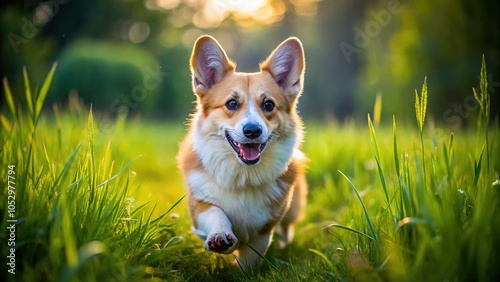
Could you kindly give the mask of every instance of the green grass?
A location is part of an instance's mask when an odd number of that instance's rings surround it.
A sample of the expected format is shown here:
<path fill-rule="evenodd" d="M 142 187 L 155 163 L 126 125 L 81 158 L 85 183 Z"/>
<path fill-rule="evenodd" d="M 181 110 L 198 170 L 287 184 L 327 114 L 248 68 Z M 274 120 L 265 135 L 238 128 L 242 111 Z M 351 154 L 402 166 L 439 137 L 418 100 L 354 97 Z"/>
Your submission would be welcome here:
<path fill-rule="evenodd" d="M 189 230 L 190 224 L 182 179 L 176 167 L 175 154 L 185 129 L 182 123 L 157 123 L 119 117 L 111 122 L 103 115 L 93 112 L 73 97 L 67 105 L 39 114 L 53 73 L 53 69 L 39 91 L 33 91 L 25 70 L 26 104 L 21 106 L 4 79 L 4 85 L 9 111 L 2 114 L 0 179 L 2 199 L 0 203 L 1 225 L 0 233 L 2 265 L 9 253 L 7 228 L 9 212 L 7 202 L 9 165 L 15 166 L 16 272 L 15 277 L 2 267 L 1 281 L 89 281 L 196 280 L 215 281 L 226 280 L 249 281 L 424 281 L 494 281 L 500 279 L 500 187 L 498 183 L 500 167 L 499 126 L 490 124 L 489 101 L 484 80 L 479 93 L 474 94 L 481 104 L 477 127 L 450 132 L 425 117 L 427 94 L 426 83 L 416 99 L 417 123 L 399 123 L 396 116 L 392 121 L 380 121 L 381 99 L 377 98 L 373 122 L 368 117 L 368 125 L 353 123 L 343 125 L 310 123 L 306 121 L 307 133 L 303 149 L 311 160 L 308 176 L 309 189 L 307 217 L 297 227 L 295 242 L 282 251 L 274 243 L 265 257 L 273 264 L 265 264 L 255 272 L 243 273 L 228 267 L 221 256 L 204 251 L 202 244 Z"/>

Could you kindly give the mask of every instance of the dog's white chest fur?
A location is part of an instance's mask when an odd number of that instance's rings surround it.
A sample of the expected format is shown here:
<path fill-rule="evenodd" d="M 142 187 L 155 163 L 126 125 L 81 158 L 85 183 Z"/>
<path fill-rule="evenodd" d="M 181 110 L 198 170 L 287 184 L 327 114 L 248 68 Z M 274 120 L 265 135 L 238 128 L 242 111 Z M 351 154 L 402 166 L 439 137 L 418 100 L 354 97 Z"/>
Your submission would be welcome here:
<path fill-rule="evenodd" d="M 249 186 L 236 188 L 230 187 L 222 187 L 216 183 L 215 179 L 205 172 L 197 171 L 191 172 L 187 179 L 190 186 L 194 188 L 191 191 L 193 197 L 221 208 L 226 214 L 230 220 L 236 233 L 244 238 L 256 232 L 269 221 L 271 217 L 271 213 L 274 208 L 271 203 L 273 199 L 280 197 L 282 193 L 274 182 L 256 187 Z"/>

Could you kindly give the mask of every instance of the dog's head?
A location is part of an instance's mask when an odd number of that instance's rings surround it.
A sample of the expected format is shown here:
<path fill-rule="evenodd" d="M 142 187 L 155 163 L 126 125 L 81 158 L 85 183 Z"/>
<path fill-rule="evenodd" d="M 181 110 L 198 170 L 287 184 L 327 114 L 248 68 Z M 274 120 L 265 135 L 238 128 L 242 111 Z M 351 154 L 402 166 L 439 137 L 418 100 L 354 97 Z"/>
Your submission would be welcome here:
<path fill-rule="evenodd" d="M 198 114 L 199 124 L 196 125 L 205 142 L 210 143 L 211 150 L 227 150 L 222 155 L 228 158 L 227 151 L 233 152 L 242 165 L 253 165 L 259 163 L 266 153 L 268 147 L 280 147 L 274 143 L 289 141 L 286 150 L 289 158 L 301 134 L 301 121 L 296 112 L 296 102 L 302 91 L 305 65 L 304 54 L 301 42 L 296 38 L 290 38 L 281 43 L 260 66 L 260 72 L 254 73 L 240 73 L 235 71 L 236 65 L 227 56 L 224 50 L 216 40 L 209 36 L 202 36 L 196 41 L 191 58 L 191 68 L 193 83 L 193 90 L 197 97 Z M 269 153 L 269 158 L 274 157 Z"/>

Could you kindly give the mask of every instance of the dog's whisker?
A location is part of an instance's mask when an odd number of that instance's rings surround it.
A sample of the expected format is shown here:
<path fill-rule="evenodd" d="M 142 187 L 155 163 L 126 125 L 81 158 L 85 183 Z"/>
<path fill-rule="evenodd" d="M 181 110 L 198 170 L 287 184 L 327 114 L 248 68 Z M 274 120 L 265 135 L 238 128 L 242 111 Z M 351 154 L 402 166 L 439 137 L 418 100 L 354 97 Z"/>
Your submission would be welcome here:
<path fill-rule="evenodd" d="M 272 140 L 273 136 L 274 137 L 279 140 L 280 138 L 281 140 L 281 135 L 278 133 L 273 131 L 270 136 L 270 139 L 268 140 Z"/>

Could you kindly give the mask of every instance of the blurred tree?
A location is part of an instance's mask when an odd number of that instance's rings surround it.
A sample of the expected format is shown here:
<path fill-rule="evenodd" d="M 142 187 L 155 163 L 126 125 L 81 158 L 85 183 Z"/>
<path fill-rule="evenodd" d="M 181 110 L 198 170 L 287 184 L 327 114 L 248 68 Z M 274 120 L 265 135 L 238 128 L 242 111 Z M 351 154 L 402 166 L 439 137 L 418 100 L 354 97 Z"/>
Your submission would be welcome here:
<path fill-rule="evenodd" d="M 88 40 L 84 41 L 80 40 L 68 46 L 58 59 L 59 63 L 52 85 L 52 95 L 46 100 L 48 104 L 59 101 L 65 101 L 69 92 L 74 91 L 88 104 L 92 103 L 95 110 L 104 110 L 113 113 L 135 111 L 139 110 L 148 111 L 152 110 L 156 99 L 159 95 L 160 85 L 165 75 L 155 74 L 157 66 L 160 66 L 155 56 L 145 49 L 132 45 L 114 44 Z"/>
<path fill-rule="evenodd" d="M 22 89 L 21 70 L 22 66 L 26 65 L 31 76 L 35 78 L 43 78 L 53 61 L 60 61 L 53 86 L 47 98 L 47 104 L 64 99 L 73 88 L 87 104 L 93 103 L 96 109 L 110 110 L 116 108 L 113 103 L 117 100 L 123 100 L 120 104 L 125 103 L 121 95 L 131 95 L 135 87 L 142 87 L 147 71 L 147 67 L 154 69 L 161 66 L 159 60 L 173 68 L 168 58 L 172 55 L 159 44 L 158 39 L 164 31 L 164 22 L 170 15 L 166 12 L 148 10 L 143 1 L 127 1 L 121 0 L 99 1 L 53 0 L 44 1 L 28 0 L 23 2 L 9 1 L 1 3 L 4 8 L 0 13 L 2 33 L 10 44 L 2 44 L 1 55 L 2 64 L 0 70 L 2 76 L 8 76 L 13 89 Z M 182 95 L 175 92 L 175 87 L 168 81 L 179 77 L 174 75 L 168 78 L 166 74 L 153 90 L 147 89 L 148 98 L 137 108 L 145 114 L 168 112 L 168 109 L 177 109 L 176 104 L 168 104 L 160 108 L 157 103 L 161 92 L 169 93 L 175 97 Z M 169 39 L 175 42 L 170 47 L 179 45 L 180 37 Z M 34 86 L 40 85 L 35 79 Z M 188 82 L 188 74 L 183 79 Z M 129 106 L 130 110 L 136 108 Z"/>
<path fill-rule="evenodd" d="M 263 60 L 276 45 L 289 36 L 298 36 L 304 44 L 307 58 L 305 93 L 299 105 L 302 115 L 319 119 L 327 117 L 342 119 L 354 115 L 364 118 L 372 109 L 377 91 L 383 94 L 383 113 L 413 118 L 413 90 L 421 86 L 424 76 L 428 76 L 429 90 L 429 112 L 446 123 L 446 109 L 452 109 L 451 115 L 458 114 L 455 105 L 464 105 L 472 95 L 471 87 L 477 85 L 481 55 L 485 53 L 491 79 L 490 90 L 497 93 L 499 67 L 499 4 L 491 0 L 478 2 L 438 0 L 430 4 L 426 1 L 392 0 L 380 0 L 373 2 L 358 0 L 321 1 L 311 0 L 138 0 L 81 1 L 75 0 L 7 0 L 0 3 L 0 30 L 4 39 L 0 51 L 0 75 L 8 76 L 15 93 L 22 87 L 21 68 L 26 64 L 34 87 L 41 85 L 35 78 L 43 78 L 53 61 L 60 60 L 53 88 L 49 93 L 48 101 L 62 100 L 71 89 L 76 89 L 85 102 L 94 104 L 94 108 L 113 111 L 115 101 L 125 95 L 137 94 L 144 82 L 148 66 L 161 75 L 161 83 L 148 91 L 147 100 L 141 101 L 139 108 L 128 107 L 140 114 L 154 117 L 185 118 L 192 109 L 191 79 L 188 65 L 191 47 L 198 36 L 207 33 L 215 36 L 231 56 L 237 60 L 239 71 L 257 71 L 257 62 Z M 498 95 L 492 95 L 492 105 L 498 104 Z"/>
<path fill-rule="evenodd" d="M 334 117 L 342 119 L 353 114 L 356 107 L 354 96 L 356 82 L 356 78 L 360 65 L 360 60 L 359 56 L 347 56 L 343 48 L 344 44 L 352 44 L 353 36 L 353 27 L 359 25 L 363 20 L 364 11 L 366 6 L 366 1 L 358 0 L 343 0 L 339 1 L 324 1 L 320 3 L 319 16 L 316 30 L 317 30 L 319 49 L 310 59 L 316 60 L 317 66 L 321 68 L 313 79 L 314 92 L 315 98 L 312 102 L 311 107 L 323 107 L 322 111 L 314 110 L 323 116 Z"/>
<path fill-rule="evenodd" d="M 428 76 L 429 92 L 429 111 L 439 123 L 449 123 L 450 115 L 460 115 L 464 123 L 474 107 L 471 87 L 477 87 L 482 54 L 485 54 L 489 73 L 498 80 L 500 57 L 500 36 L 499 32 L 500 16 L 497 1 L 484 1 L 478 2 L 464 1 L 437 0 L 430 3 L 426 1 L 401 1 L 394 13 L 389 10 L 390 1 L 379 1 L 367 10 L 364 23 L 362 27 L 371 43 L 360 51 L 364 61 L 358 79 L 356 97 L 359 112 L 370 112 L 377 90 L 382 92 L 384 103 L 384 111 L 387 115 L 395 113 L 401 116 L 406 116 L 413 111 L 414 89 L 420 89 L 425 76 Z M 489 88 L 492 92 L 492 103 L 498 105 L 498 89 Z M 378 26 L 379 32 L 371 37 L 370 32 L 375 33 L 376 29 L 370 26 Z"/>

